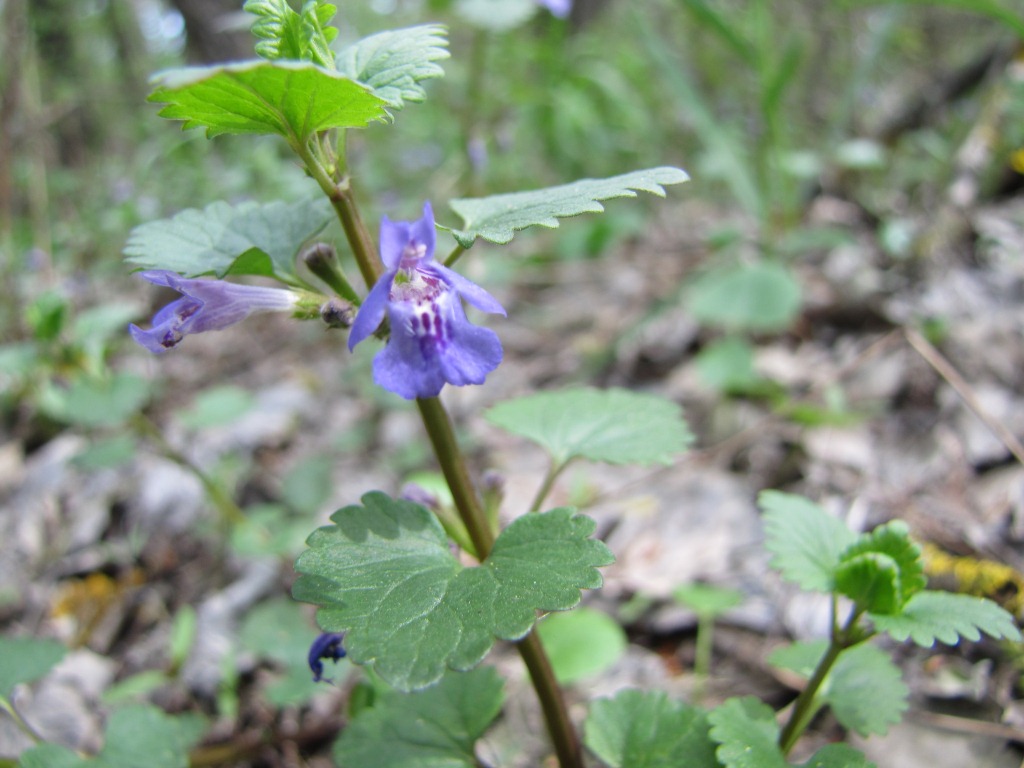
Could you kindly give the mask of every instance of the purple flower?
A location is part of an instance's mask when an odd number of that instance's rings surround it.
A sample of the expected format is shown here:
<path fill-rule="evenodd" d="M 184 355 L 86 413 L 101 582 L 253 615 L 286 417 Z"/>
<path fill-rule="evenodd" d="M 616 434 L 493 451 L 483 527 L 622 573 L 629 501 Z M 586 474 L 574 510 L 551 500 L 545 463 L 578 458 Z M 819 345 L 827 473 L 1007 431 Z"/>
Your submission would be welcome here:
<path fill-rule="evenodd" d="M 313 682 L 318 682 L 322 681 L 331 682 L 328 678 L 323 677 L 324 667 L 321 659 L 328 659 L 336 662 L 346 656 L 346 652 L 342 645 L 344 633 L 323 633 L 312 644 L 308 656 L 308 663 L 314 675 Z"/>
<path fill-rule="evenodd" d="M 435 230 L 433 213 L 429 202 L 424 205 L 422 218 L 412 222 L 392 222 L 385 217 L 381 224 L 380 253 L 387 270 L 373 287 L 359 311 L 352 327 L 348 344 L 350 350 L 376 330 L 387 312 L 390 323 L 390 340 L 373 360 L 374 379 L 377 384 L 407 399 L 435 397 L 446 383 L 456 385 L 481 384 L 502 359 L 502 347 L 495 332 L 470 324 L 459 297 L 484 312 L 506 315 L 504 309 L 487 291 L 434 260 Z"/>
<path fill-rule="evenodd" d="M 572 0 L 536 0 L 537 4 L 546 8 L 555 16 L 559 18 L 566 18 L 570 13 L 572 5 Z"/>
<path fill-rule="evenodd" d="M 187 279 L 169 270 L 153 270 L 140 273 L 142 278 L 154 284 L 169 287 L 181 293 L 182 297 L 165 306 L 153 317 L 151 330 L 144 330 L 133 324 L 128 327 L 134 340 L 154 353 L 161 353 L 175 346 L 188 334 L 220 330 L 243 320 L 251 314 L 259 312 L 294 310 L 299 296 L 290 290 L 232 284 L 218 280 Z"/>

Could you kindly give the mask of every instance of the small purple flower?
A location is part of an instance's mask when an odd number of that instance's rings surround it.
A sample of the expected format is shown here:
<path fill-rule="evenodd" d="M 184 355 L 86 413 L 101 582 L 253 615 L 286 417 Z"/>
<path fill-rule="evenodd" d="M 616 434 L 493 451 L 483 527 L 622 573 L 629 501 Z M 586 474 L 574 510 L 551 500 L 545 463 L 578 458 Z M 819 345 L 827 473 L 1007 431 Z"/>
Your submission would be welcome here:
<path fill-rule="evenodd" d="M 282 289 L 240 285 L 217 280 L 186 279 L 174 272 L 165 270 L 153 270 L 140 273 L 141 277 L 153 284 L 169 287 L 181 293 L 182 297 L 165 306 L 153 317 L 151 330 L 144 330 L 133 324 L 128 327 L 134 340 L 152 352 L 161 353 L 175 346 L 188 334 L 220 330 L 243 320 L 251 314 L 261 312 L 294 310 L 299 297 L 295 292 Z"/>
<path fill-rule="evenodd" d="M 481 384 L 502 359 L 501 342 L 493 331 L 473 325 L 467 319 L 459 297 L 483 312 L 505 315 L 504 309 L 487 291 L 448 268 L 434 261 L 435 229 L 433 213 L 429 202 L 424 205 L 422 219 L 410 222 L 392 222 L 385 217 L 381 224 L 380 253 L 387 270 L 373 287 L 359 311 L 350 332 L 348 344 L 350 350 L 376 330 L 387 312 L 390 323 L 390 340 L 373 360 L 374 380 L 378 385 L 407 399 L 435 397 L 446 383 L 456 385 Z"/>
<path fill-rule="evenodd" d="M 322 681 L 331 682 L 328 678 L 323 677 L 324 667 L 321 659 L 330 659 L 336 662 L 346 656 L 346 652 L 342 645 L 344 633 L 323 633 L 312 644 L 308 656 L 308 663 L 314 675 L 313 682 L 318 682 Z"/>
<path fill-rule="evenodd" d="M 536 0 L 537 4 L 542 6 L 549 10 L 553 15 L 559 18 L 565 18 L 570 14 L 572 5 L 572 0 Z"/>

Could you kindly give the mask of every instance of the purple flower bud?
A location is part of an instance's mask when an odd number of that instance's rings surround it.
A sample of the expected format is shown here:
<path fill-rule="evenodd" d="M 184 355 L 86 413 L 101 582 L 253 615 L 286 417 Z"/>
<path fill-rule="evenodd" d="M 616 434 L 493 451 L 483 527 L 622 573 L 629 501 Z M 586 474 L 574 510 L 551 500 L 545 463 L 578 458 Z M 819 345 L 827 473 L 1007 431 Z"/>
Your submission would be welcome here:
<path fill-rule="evenodd" d="M 536 0 L 537 4 L 542 6 L 549 10 L 553 15 L 559 18 L 565 18 L 570 14 L 572 6 L 572 0 Z"/>
<path fill-rule="evenodd" d="M 505 315 L 504 309 L 487 291 L 448 268 L 434 261 L 435 235 L 434 218 L 430 204 L 426 202 L 422 218 L 412 222 L 392 222 L 385 217 L 381 224 L 380 253 L 387 270 L 373 287 L 360 309 L 350 332 L 348 345 L 350 350 L 375 331 L 387 313 L 390 323 L 390 340 L 373 360 L 374 379 L 377 384 L 407 399 L 435 397 L 446 383 L 456 385 L 481 384 L 502 359 L 502 347 L 495 332 L 470 324 L 460 299 L 485 312 Z"/>
<path fill-rule="evenodd" d="M 414 482 L 410 482 L 403 485 L 400 491 L 400 498 L 407 501 L 418 504 L 430 510 L 437 511 L 441 506 L 440 501 L 436 495 Z"/>
<path fill-rule="evenodd" d="M 161 353 L 175 346 L 188 334 L 222 329 L 241 321 L 253 313 L 275 311 L 289 311 L 294 310 L 299 296 L 290 290 L 233 284 L 218 280 L 188 279 L 168 270 L 153 270 L 140 273 L 142 278 L 154 284 L 169 287 L 181 293 L 182 297 L 165 306 L 153 317 L 151 330 L 144 330 L 133 324 L 128 327 L 134 340 L 154 353 Z"/>
<path fill-rule="evenodd" d="M 330 679 L 323 677 L 324 668 L 321 659 L 330 659 L 336 662 L 346 656 L 346 652 L 341 644 L 344 637 L 344 633 L 323 633 L 312 644 L 308 656 L 308 663 L 314 675 L 313 682 L 327 681 L 332 683 Z"/>

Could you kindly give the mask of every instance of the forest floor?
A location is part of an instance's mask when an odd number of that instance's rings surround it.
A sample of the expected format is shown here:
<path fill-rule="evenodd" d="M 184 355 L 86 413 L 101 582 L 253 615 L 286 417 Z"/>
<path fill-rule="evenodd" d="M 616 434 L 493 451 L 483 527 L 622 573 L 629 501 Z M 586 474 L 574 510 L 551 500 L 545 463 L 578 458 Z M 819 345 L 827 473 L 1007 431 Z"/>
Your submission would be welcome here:
<path fill-rule="evenodd" d="M 483 387 L 446 390 L 444 396 L 468 443 L 474 473 L 495 469 L 504 478 L 506 518 L 525 512 L 546 467 L 539 450 L 478 418 L 484 407 L 512 396 L 581 382 L 657 393 L 681 404 L 698 440 L 693 450 L 670 467 L 640 470 L 579 463 L 562 476 L 549 501 L 583 507 L 617 557 L 603 589 L 585 599 L 623 622 L 631 640 L 627 654 L 609 670 L 570 688 L 576 716 L 587 699 L 627 686 L 657 687 L 685 697 L 693 692 L 695 616 L 671 599 L 675 587 L 696 581 L 739 589 L 746 600 L 718 621 L 707 703 L 750 692 L 779 707 L 793 698 L 795 682 L 767 665 L 767 653 L 785 641 L 821 636 L 829 618 L 827 602 L 791 591 L 769 570 L 755 495 L 768 487 L 805 494 L 860 529 L 902 517 L 918 538 L 951 555 L 1008 567 L 988 594 L 1019 614 L 1024 596 L 1024 468 L 985 419 L 1024 435 L 1024 199 L 1019 196 L 965 211 L 942 210 L 917 222 L 924 229 L 955 220 L 958 232 L 921 256 L 900 261 L 884 254 L 856 206 L 824 197 L 812 206 L 811 223 L 843 224 L 858 234 L 851 242 L 810 254 L 799 267 L 806 294 L 802 315 L 789 334 L 757 339 L 756 369 L 786 392 L 786 405 L 750 398 L 726 398 L 703 383 L 692 359 L 710 337 L 691 316 L 676 287 L 706 258 L 707 233 L 729 215 L 686 197 L 685 190 L 661 204 L 646 233 L 599 259 L 557 262 L 519 271 L 515 283 L 487 285 L 508 310 L 508 320 L 486 318 L 505 344 L 506 359 Z M 184 659 L 151 694 L 168 711 L 203 711 L 213 718 L 205 745 L 231 744 L 238 767 L 324 766 L 353 675 L 285 707 L 268 703 L 267 690 L 284 662 L 246 648 L 239 635 L 254 607 L 286 597 L 300 540 L 336 508 L 375 488 L 396 494 L 410 469 L 429 467 L 415 410 L 364 395 L 369 354 L 349 356 L 340 333 L 264 317 L 216 334 L 191 337 L 173 352 L 155 359 L 138 353 L 121 363 L 163 383 L 160 404 L 151 414 L 170 442 L 201 467 L 235 478 L 242 506 L 281 499 L 281 478 L 305 462 L 330 460 L 330 489 L 316 511 L 279 535 L 297 540 L 286 557 L 246 555 L 219 526 L 196 479 L 154 451 L 112 468 L 86 471 L 73 461 L 89 438 L 68 430 L 30 451 L 15 440 L 0 449 L 0 578 L 9 597 L 0 609 L 2 629 L 59 637 L 75 649 L 51 675 L 20 698 L 21 711 L 47 737 L 85 749 L 95 748 L 100 728 L 96 698 L 110 685 L 145 670 L 168 670 L 173 619 L 186 604 L 197 609 L 197 632 Z M 887 736 L 853 741 L 882 768 L 1019 767 L 1024 734 L 1017 668 L 1004 647 L 984 641 L 928 650 L 891 646 L 912 692 L 908 717 Z M 545 748 L 518 662 L 505 649 L 491 659 L 511 674 L 509 705 L 480 752 L 492 766 L 534 765 Z M 254 406 L 232 422 L 193 430 L 176 416 L 213 383 L 239 386 L 254 397 Z M 827 714 L 819 718 L 797 757 L 845 734 Z M 0 754 L 11 754 L 28 743 L 7 721 L 0 718 Z M 937 347 L 909 328 L 927 319 L 943 320 Z M 946 587 L 971 588 L 948 575 L 932 573 Z M 463 266 L 473 278 L 478 255 L 471 251 Z M 828 418 L 794 418 L 797 413 L 831 413 Z"/>

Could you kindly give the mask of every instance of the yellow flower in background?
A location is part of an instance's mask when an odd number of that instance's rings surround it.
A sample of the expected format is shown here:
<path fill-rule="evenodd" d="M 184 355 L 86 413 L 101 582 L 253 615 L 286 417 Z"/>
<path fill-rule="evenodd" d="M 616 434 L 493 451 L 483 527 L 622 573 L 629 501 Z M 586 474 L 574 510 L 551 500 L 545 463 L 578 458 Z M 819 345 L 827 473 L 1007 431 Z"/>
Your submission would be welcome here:
<path fill-rule="evenodd" d="M 1010 157 L 1010 164 L 1014 171 L 1020 174 L 1024 174 L 1024 147 L 1021 147 L 1013 152 Z"/>

